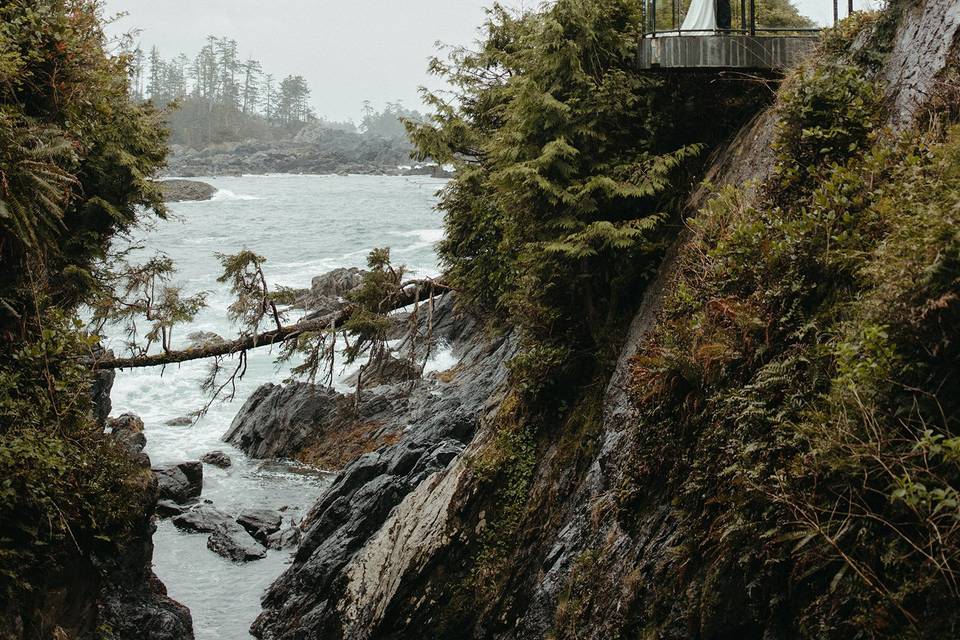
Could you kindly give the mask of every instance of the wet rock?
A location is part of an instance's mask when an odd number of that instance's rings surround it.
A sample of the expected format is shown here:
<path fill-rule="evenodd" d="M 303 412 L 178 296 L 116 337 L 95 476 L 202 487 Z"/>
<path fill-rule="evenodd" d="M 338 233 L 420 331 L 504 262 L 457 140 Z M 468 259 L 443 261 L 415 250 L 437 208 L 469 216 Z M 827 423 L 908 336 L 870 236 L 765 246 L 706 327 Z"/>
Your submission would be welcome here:
<path fill-rule="evenodd" d="M 270 535 L 280 530 L 282 522 L 282 518 L 279 512 L 266 509 L 249 509 L 241 512 L 235 521 L 240 525 L 254 538 L 264 545 Z"/>
<path fill-rule="evenodd" d="M 265 557 L 267 550 L 256 541 L 245 530 L 238 528 L 221 529 L 212 533 L 207 540 L 207 547 L 215 553 L 234 562 L 247 562 Z"/>
<path fill-rule="evenodd" d="M 229 468 L 232 464 L 232 460 L 227 454 L 222 451 L 216 450 L 203 455 L 200 459 L 204 463 L 221 468 Z"/>
<path fill-rule="evenodd" d="M 466 466 L 461 460 L 466 447 L 496 401 L 497 394 L 507 388 L 508 374 L 505 364 L 515 351 L 515 341 L 508 336 L 488 341 L 470 318 L 452 319 L 442 326 L 441 335 L 451 336 L 451 347 L 460 363 L 457 377 L 448 382 L 431 379 L 373 388 L 361 395 L 361 416 L 376 415 L 376 420 L 400 435 L 396 442 L 360 456 L 347 465 L 306 516 L 293 564 L 264 594 L 263 611 L 252 627 L 256 637 L 283 637 L 297 633 L 327 637 L 361 637 L 377 624 L 374 612 L 385 610 L 406 595 L 398 592 L 401 577 L 417 572 L 408 565 L 428 561 L 434 551 L 445 543 L 446 517 L 452 510 L 451 501 Z M 372 621 L 370 628 L 349 627 L 351 620 Z M 452 311 L 451 303 L 442 309 Z"/>
<path fill-rule="evenodd" d="M 179 417 L 168 420 L 163 424 L 169 426 L 188 426 L 192 425 L 194 421 L 192 417 L 186 416 Z"/>
<path fill-rule="evenodd" d="M 200 533 L 210 533 L 220 530 L 226 530 L 237 526 L 230 515 L 209 505 L 201 504 L 173 518 L 173 523 L 177 528 L 187 532 Z"/>
<path fill-rule="evenodd" d="M 214 187 L 206 183 L 193 180 L 173 179 L 169 179 L 158 182 L 158 184 L 162 193 L 164 202 L 176 202 L 209 200 L 218 190 Z"/>
<path fill-rule="evenodd" d="M 390 354 L 385 354 L 372 363 L 364 367 L 362 377 L 363 386 L 367 388 L 380 385 L 407 382 L 418 379 L 420 375 L 420 366 L 405 358 L 398 358 Z M 345 383 L 355 387 L 360 375 L 359 370 L 346 378 Z"/>
<path fill-rule="evenodd" d="M 201 495 L 203 479 L 203 467 L 200 461 L 191 461 L 158 467 L 152 469 L 157 478 L 160 499 L 172 500 L 177 503 L 185 503 L 197 498 Z"/>
<path fill-rule="evenodd" d="M 274 532 L 266 540 L 266 546 L 270 549 L 287 549 L 296 547 L 300 540 L 301 536 L 300 528 L 295 527 L 291 527 Z"/>
<path fill-rule="evenodd" d="M 170 500 L 159 500 L 156 506 L 154 512 L 159 518 L 163 519 L 173 517 L 184 513 L 187 509 L 187 507 L 178 504 Z"/>
<path fill-rule="evenodd" d="M 266 384 L 257 389 L 246 401 L 232 422 L 223 439 L 255 458 L 281 458 L 290 457 L 305 446 L 320 424 L 324 423 L 336 410 L 337 392 L 321 386 L 304 383 L 294 383 L 285 385 Z"/>

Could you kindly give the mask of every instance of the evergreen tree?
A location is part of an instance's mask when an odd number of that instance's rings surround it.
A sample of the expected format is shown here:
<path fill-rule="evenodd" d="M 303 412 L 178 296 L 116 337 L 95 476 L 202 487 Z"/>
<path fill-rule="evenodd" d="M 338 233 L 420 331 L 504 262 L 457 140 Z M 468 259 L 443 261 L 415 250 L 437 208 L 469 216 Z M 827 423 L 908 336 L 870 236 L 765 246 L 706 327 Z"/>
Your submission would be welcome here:
<path fill-rule="evenodd" d="M 165 104 L 166 101 L 165 88 L 166 65 L 160 54 L 159 49 L 155 46 L 151 48 L 149 59 L 149 68 L 150 78 L 147 87 L 147 93 L 151 99 L 157 104 Z"/>
<path fill-rule="evenodd" d="M 260 100 L 260 86 L 259 81 L 262 70 L 262 66 L 259 61 L 251 59 L 242 64 L 243 78 L 242 103 L 241 111 L 245 115 L 254 113 Z"/>

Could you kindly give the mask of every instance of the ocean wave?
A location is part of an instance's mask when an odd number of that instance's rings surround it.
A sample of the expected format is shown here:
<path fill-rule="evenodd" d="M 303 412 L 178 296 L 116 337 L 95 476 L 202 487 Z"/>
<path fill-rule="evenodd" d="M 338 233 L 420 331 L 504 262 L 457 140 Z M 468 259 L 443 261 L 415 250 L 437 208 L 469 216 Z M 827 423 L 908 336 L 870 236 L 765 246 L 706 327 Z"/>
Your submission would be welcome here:
<path fill-rule="evenodd" d="M 435 243 L 443 239 L 444 231 L 442 228 L 431 228 L 429 229 L 418 229 L 404 232 L 396 231 L 391 234 L 404 237 L 413 237 L 422 242 Z"/>
<path fill-rule="evenodd" d="M 254 196 L 242 194 L 238 194 L 226 189 L 218 189 L 216 193 L 212 196 L 211 201 L 240 201 L 259 200 L 259 198 Z"/>

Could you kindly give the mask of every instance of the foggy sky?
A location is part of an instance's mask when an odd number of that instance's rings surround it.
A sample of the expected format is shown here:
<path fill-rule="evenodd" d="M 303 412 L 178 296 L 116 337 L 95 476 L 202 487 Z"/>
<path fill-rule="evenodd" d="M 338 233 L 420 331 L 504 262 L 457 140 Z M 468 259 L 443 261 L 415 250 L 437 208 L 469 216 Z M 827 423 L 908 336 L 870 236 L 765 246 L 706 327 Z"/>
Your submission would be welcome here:
<path fill-rule="evenodd" d="M 254 58 L 262 60 L 265 72 L 280 77 L 290 74 L 304 75 L 312 90 L 312 102 L 318 114 L 335 120 L 358 119 L 363 100 L 371 100 L 378 109 L 387 101 L 401 99 L 407 107 L 419 107 L 418 85 L 441 86 L 425 72 L 427 60 L 436 50 L 433 43 L 470 44 L 484 18 L 483 8 L 490 5 L 492 0 L 106 0 L 107 14 L 125 11 L 130 15 L 107 27 L 112 35 L 139 28 L 139 40 L 145 51 L 155 44 L 167 60 L 182 52 L 191 57 L 202 47 L 207 34 L 230 37 L 239 41 L 241 59 Z M 804 13 L 824 24 L 832 20 L 832 0 L 800 0 L 796 3 Z M 510 0 L 501 3 L 514 7 L 537 6 L 537 0 Z M 856 8 L 869 5 L 872 0 L 856 0 Z"/>

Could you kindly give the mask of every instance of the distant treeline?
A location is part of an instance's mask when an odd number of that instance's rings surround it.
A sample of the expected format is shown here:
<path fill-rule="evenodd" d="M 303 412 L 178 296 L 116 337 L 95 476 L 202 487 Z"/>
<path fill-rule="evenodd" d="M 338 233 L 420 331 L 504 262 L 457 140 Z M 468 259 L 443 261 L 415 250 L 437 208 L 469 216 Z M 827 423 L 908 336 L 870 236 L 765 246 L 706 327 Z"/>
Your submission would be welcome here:
<path fill-rule="evenodd" d="M 333 129 L 391 138 L 405 135 L 400 118 L 423 119 L 418 112 L 406 109 L 398 102 L 388 103 L 382 111 L 376 111 L 368 101 L 364 103 L 362 119 L 359 127 L 352 122 L 331 122 L 317 116 L 310 104 L 311 89 L 302 75 L 287 75 L 281 79 L 264 71 L 262 63 L 255 59 L 240 59 L 237 40 L 210 35 L 198 53 L 191 58 L 182 53 L 166 60 L 156 46 L 147 53 L 139 46 L 129 48 L 129 79 L 132 96 L 139 101 L 149 100 L 160 106 L 173 105 L 168 117 L 172 142 L 197 147 L 252 138 L 267 140 L 293 136 L 306 124 L 318 122 Z"/>

